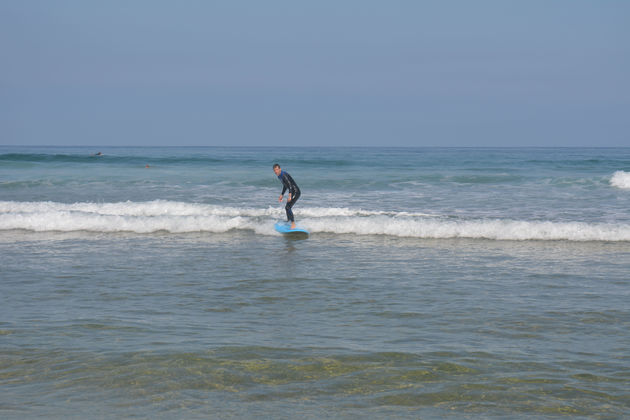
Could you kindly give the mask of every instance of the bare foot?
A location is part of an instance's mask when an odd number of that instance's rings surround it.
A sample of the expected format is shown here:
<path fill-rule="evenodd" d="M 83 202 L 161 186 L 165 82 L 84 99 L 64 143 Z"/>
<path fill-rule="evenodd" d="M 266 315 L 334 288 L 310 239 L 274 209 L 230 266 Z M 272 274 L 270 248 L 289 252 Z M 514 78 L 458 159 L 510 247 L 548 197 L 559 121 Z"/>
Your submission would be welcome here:
<path fill-rule="evenodd" d="M 295 222 L 292 222 L 291 224 L 291 228 L 292 230 L 296 229 L 296 225 Z"/>

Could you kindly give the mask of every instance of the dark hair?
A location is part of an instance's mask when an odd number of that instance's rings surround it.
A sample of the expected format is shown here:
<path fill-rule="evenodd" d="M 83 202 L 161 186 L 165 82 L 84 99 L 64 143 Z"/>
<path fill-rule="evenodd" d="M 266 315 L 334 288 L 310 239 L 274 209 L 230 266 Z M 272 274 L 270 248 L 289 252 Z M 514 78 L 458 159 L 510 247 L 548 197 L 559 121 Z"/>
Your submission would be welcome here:
<path fill-rule="evenodd" d="M 276 162 L 273 166 L 274 170 L 276 167 L 280 168 L 280 165 L 277 163 Z"/>

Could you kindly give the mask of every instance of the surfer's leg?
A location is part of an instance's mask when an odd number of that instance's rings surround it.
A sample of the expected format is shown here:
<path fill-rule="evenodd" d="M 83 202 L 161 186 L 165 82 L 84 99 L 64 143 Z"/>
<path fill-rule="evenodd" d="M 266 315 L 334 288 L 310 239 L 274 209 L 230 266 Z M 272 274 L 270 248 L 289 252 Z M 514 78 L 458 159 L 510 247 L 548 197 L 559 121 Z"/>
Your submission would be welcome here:
<path fill-rule="evenodd" d="M 300 197 L 300 193 L 299 192 L 293 196 L 292 197 L 291 201 L 286 204 L 285 208 L 287 216 L 288 221 L 292 222 L 291 223 L 291 229 L 295 229 L 295 223 L 294 216 L 292 210 L 293 205 L 294 205 L 299 198 Z"/>
<path fill-rule="evenodd" d="M 285 207 L 287 217 L 287 221 L 294 222 L 294 216 L 291 208 L 293 204 L 293 201 L 289 202 L 288 201 Z"/>

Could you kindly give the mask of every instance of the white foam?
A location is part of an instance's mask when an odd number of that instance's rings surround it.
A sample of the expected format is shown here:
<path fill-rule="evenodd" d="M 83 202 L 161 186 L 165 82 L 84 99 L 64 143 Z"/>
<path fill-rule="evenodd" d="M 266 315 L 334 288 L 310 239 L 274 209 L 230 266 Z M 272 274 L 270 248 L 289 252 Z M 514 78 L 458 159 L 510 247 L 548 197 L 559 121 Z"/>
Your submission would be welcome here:
<path fill-rule="evenodd" d="M 50 202 L 0 202 L 0 230 L 21 229 L 36 231 L 65 231 L 127 232 L 148 233 L 162 231 L 177 233 L 205 231 L 210 232 L 224 232 L 234 229 L 250 229 L 262 233 L 271 233 L 272 229 L 263 229 L 256 219 L 280 215 L 280 209 L 245 209 L 158 200 L 150 202 L 93 203 L 78 203 L 70 204 Z"/>
<path fill-rule="evenodd" d="M 26 202 L 0 201 L 0 230 L 63 231 L 125 232 L 148 233 L 163 231 L 176 233 L 193 232 L 210 232 L 219 233 L 231 230 L 251 230 L 258 234 L 274 235 L 273 223 L 284 218 L 284 210 L 280 207 L 270 207 L 265 209 L 243 208 L 159 200 L 148 202 L 84 203 Z M 454 220 L 418 213 L 355 210 L 347 208 L 299 208 L 299 223 L 313 233 L 326 233 L 368 235 L 387 235 L 401 237 L 445 239 L 450 238 L 463 238 L 505 240 L 623 241 L 630 241 L 630 224 L 507 220 L 500 219 Z"/>
<path fill-rule="evenodd" d="M 365 235 L 385 235 L 433 239 L 464 238 L 501 240 L 556 240 L 579 241 L 630 241 L 630 225 L 604 224 L 592 224 L 577 222 L 566 223 L 558 222 L 539 222 L 504 220 L 453 221 L 429 219 L 414 219 L 377 217 L 373 218 L 353 218 L 325 220 L 307 219 L 302 223 L 313 232 L 350 233 Z"/>
<path fill-rule="evenodd" d="M 630 173 L 622 171 L 616 171 L 613 175 L 610 180 L 610 184 L 613 186 L 624 189 L 630 189 Z"/>

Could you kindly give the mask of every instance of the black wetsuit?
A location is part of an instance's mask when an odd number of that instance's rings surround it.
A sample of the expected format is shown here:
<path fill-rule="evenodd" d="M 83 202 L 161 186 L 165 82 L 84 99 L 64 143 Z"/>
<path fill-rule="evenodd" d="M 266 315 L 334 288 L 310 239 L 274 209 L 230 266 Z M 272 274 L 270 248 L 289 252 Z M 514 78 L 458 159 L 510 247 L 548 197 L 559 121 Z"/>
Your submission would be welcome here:
<path fill-rule="evenodd" d="M 288 221 L 294 222 L 294 216 L 292 211 L 292 207 L 298 199 L 300 197 L 301 193 L 299 188 L 291 176 L 285 171 L 281 171 L 281 173 L 277 178 L 283 183 L 282 195 L 288 190 L 291 196 L 291 201 L 287 201 L 285 208 Z"/>

